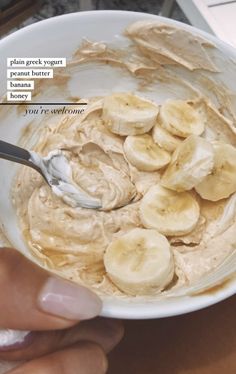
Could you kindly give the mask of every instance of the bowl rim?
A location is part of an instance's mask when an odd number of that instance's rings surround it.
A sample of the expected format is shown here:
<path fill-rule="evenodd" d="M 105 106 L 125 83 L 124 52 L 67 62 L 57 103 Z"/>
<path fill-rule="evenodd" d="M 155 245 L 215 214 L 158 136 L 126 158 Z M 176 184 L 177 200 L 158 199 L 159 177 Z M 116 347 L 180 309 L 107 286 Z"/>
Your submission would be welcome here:
<path fill-rule="evenodd" d="M 158 305 L 158 300 L 151 303 L 134 303 L 126 302 L 121 305 L 116 305 L 115 299 L 111 297 L 104 299 L 101 316 L 106 317 L 130 319 L 146 319 L 161 318 L 179 315 L 199 310 L 217 303 L 235 294 L 236 292 L 236 276 L 225 287 L 214 294 L 206 294 L 182 297 L 177 300 L 173 298 L 169 305 Z M 178 21 L 148 13 L 136 12 L 117 10 L 96 10 L 89 11 L 70 13 L 49 18 L 27 26 L 0 39 L 0 48 L 3 47 L 7 48 L 8 43 L 15 40 L 20 39 L 32 31 L 38 31 L 48 25 L 55 25 L 60 24 L 66 20 L 86 18 L 92 19 L 108 17 L 114 17 L 118 19 L 125 18 L 131 23 L 140 20 L 155 20 L 163 22 L 163 24 L 174 26 L 181 29 L 186 30 L 197 36 L 201 36 L 214 44 L 236 60 L 236 49 L 232 46 L 212 35 L 204 31 Z"/>

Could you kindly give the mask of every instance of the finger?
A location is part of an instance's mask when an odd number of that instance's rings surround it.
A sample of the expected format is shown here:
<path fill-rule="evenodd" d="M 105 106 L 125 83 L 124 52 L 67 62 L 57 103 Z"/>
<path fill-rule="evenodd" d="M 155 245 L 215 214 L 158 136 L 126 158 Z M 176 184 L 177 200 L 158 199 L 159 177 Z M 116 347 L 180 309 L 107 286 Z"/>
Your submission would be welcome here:
<path fill-rule="evenodd" d="M 50 332 L 36 332 L 33 337 L 30 345 L 16 350 L 0 352 L 0 359 L 8 361 L 29 360 L 42 356 L 67 347 L 81 341 L 89 341 L 97 344 L 102 347 L 105 352 L 108 353 L 119 343 L 123 336 L 124 332 L 123 325 L 121 321 L 101 318 L 93 319 L 95 320 L 82 322 L 75 326 L 65 330 L 57 330 Z"/>
<path fill-rule="evenodd" d="M 38 359 L 33 360 L 18 367 L 7 373 L 9 374 L 66 374 L 102 374 L 106 373 L 107 369 L 107 360 L 105 355 L 103 351 L 99 346 L 92 343 L 86 343 L 79 343 L 71 347 L 61 351 L 56 352 Z"/>
<path fill-rule="evenodd" d="M 0 322 L 1 328 L 6 328 L 24 330 L 36 330 L 61 329 L 66 328 L 76 323 L 80 320 L 84 320 L 92 318 L 99 314 L 101 309 L 101 301 L 96 295 L 86 288 L 50 274 L 46 271 L 33 263 L 14 249 L 5 248 L 0 250 L 0 301 L 1 305 Z"/>

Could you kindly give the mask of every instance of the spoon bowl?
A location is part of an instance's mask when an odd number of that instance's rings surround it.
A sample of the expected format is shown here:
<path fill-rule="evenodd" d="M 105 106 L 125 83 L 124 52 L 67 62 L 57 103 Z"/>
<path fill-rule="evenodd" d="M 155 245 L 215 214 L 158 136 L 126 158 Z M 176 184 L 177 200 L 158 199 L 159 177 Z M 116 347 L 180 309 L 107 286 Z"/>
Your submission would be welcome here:
<path fill-rule="evenodd" d="M 36 152 L 30 151 L 3 141 L 0 141 L 0 158 L 22 164 L 30 167 L 39 172 L 55 194 L 60 197 L 69 205 L 73 207 L 79 207 L 91 209 L 97 209 L 102 208 L 101 201 L 90 196 L 79 187 L 74 185 L 71 176 L 71 170 L 68 161 L 61 150 L 56 150 L 49 153 L 46 157 L 42 157 L 38 154 Z"/>

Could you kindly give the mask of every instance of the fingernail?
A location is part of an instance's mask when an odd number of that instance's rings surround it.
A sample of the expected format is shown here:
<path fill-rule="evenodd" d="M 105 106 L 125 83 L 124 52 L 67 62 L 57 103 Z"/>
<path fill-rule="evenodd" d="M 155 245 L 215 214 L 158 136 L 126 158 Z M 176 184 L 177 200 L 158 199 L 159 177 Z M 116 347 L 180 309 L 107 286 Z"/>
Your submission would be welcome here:
<path fill-rule="evenodd" d="M 96 316 L 100 313 L 102 307 L 102 303 L 100 299 L 95 294 L 85 287 L 75 284 L 66 280 L 61 279 L 56 277 L 50 277 L 46 282 L 41 291 L 38 298 L 38 301 L 40 309 L 47 313 L 67 319 L 72 320 L 84 320 L 92 318 Z"/>

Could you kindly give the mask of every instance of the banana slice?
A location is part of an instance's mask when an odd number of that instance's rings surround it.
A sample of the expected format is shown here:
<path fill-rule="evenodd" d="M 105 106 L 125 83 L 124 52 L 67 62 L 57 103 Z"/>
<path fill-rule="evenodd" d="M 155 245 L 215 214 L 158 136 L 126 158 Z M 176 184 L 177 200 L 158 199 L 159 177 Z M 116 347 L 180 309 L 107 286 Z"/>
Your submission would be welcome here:
<path fill-rule="evenodd" d="M 221 199 L 226 198 L 236 191 L 236 148 L 231 145 L 225 143 L 215 142 L 214 141 L 213 146 L 215 155 L 214 160 L 214 166 L 211 173 L 199 184 L 194 188 L 202 198 L 212 201 L 217 201 Z"/>
<path fill-rule="evenodd" d="M 111 243 L 106 250 L 104 257 L 104 262 L 107 273 L 116 286 L 127 294 L 132 295 L 150 295 L 162 290 L 171 282 L 174 274 L 174 264 L 173 257 L 168 240 L 162 235 L 155 230 L 135 228 Z"/>
<path fill-rule="evenodd" d="M 104 97 L 103 108 L 103 116 L 104 122 L 110 131 L 116 134 L 124 136 L 131 135 L 136 135 L 143 134 L 147 132 L 154 126 L 159 110 L 158 106 L 147 100 L 134 95 L 130 93 L 117 93 L 112 95 Z"/>
<path fill-rule="evenodd" d="M 161 233 L 168 236 L 175 236 L 187 234 L 193 230 L 198 221 L 200 213 L 200 209 L 198 204 L 194 197 L 188 192 L 183 192 L 179 193 L 174 191 L 169 190 L 159 185 L 155 185 L 150 188 L 141 201 L 140 206 L 140 217 L 141 221 L 146 228 L 156 229 Z"/>
<path fill-rule="evenodd" d="M 185 191 L 191 189 L 202 181 L 206 176 L 210 174 L 213 168 L 214 162 L 214 150 L 212 144 L 206 140 L 198 136 L 192 135 L 183 141 L 176 149 L 172 156 L 171 162 L 168 166 L 162 177 L 161 182 L 162 185 L 170 189 L 177 191 Z"/>
<path fill-rule="evenodd" d="M 153 127 L 152 132 L 152 136 L 155 143 L 165 150 L 172 153 L 177 147 L 181 142 L 182 140 L 176 137 L 171 134 L 166 130 L 158 124 L 157 124 Z"/>
<path fill-rule="evenodd" d="M 129 162 L 139 170 L 144 171 L 153 171 L 157 170 L 161 168 L 169 163 L 171 158 L 169 153 L 162 149 L 155 143 L 150 135 L 144 134 L 146 135 L 132 136 L 128 136 L 124 143 L 124 151 L 127 158 Z"/>
<path fill-rule="evenodd" d="M 163 127 L 172 134 L 182 137 L 187 137 L 192 134 L 196 135 L 200 135 L 203 133 L 205 125 L 205 121 L 203 120 L 203 116 L 195 109 L 194 109 L 192 105 L 186 101 L 178 100 L 167 100 L 161 107 L 159 117 L 160 122 Z"/>

